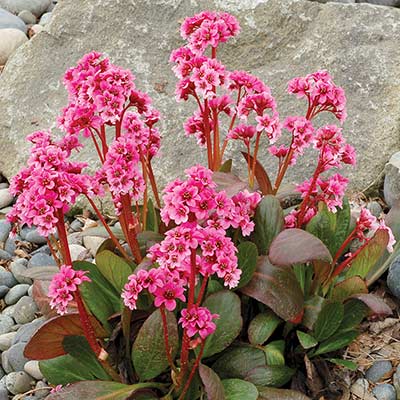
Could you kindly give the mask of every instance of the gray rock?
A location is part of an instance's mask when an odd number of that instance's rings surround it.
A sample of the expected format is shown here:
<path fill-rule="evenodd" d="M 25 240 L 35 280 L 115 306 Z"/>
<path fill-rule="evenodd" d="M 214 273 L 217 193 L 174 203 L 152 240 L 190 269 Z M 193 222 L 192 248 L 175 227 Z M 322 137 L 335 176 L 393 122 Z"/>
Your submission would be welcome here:
<path fill-rule="evenodd" d="M 11 229 L 11 224 L 6 220 L 0 220 L 0 242 L 2 242 L 4 243 L 7 239 L 10 233 Z"/>
<path fill-rule="evenodd" d="M 82 231 L 82 229 L 84 225 L 82 222 L 77 219 L 76 219 L 71 222 L 70 227 L 73 231 L 78 232 Z"/>
<path fill-rule="evenodd" d="M 365 376 L 369 381 L 374 383 L 378 382 L 388 374 L 389 374 L 392 369 L 392 364 L 390 361 L 386 360 L 378 360 L 373 363 L 373 365 L 366 371 Z"/>
<path fill-rule="evenodd" d="M 37 254 L 44 254 L 51 255 L 51 253 L 50 249 L 48 245 L 45 245 L 40 247 L 31 253 L 31 256 L 33 256 Z"/>
<path fill-rule="evenodd" d="M 23 10 L 27 10 L 34 14 L 35 16 L 40 17 L 47 9 L 51 3 L 51 0 L 0 0 L 0 7 L 4 8 L 12 13 L 17 14 Z"/>
<path fill-rule="evenodd" d="M 10 271 L 7 271 L 4 267 L 0 266 L 0 280 L 1 284 L 10 288 L 14 286 L 18 283 Z"/>
<path fill-rule="evenodd" d="M 23 371 L 25 363 L 29 361 L 24 355 L 23 353 L 26 345 L 26 343 L 17 343 L 9 348 L 6 352 L 8 361 L 14 371 Z"/>
<path fill-rule="evenodd" d="M 400 0 L 357 0 L 358 3 L 367 3 L 377 5 L 385 6 L 400 7 Z"/>
<path fill-rule="evenodd" d="M 46 12 L 52 12 L 57 4 L 57 2 L 58 1 L 54 0 L 52 2 L 47 9 Z"/>
<path fill-rule="evenodd" d="M 77 244 L 70 244 L 69 247 L 71 255 L 71 257 L 73 261 L 78 260 L 82 260 L 86 258 L 89 253 L 89 251 L 84 247 Z"/>
<path fill-rule="evenodd" d="M 46 319 L 43 317 L 36 319 L 31 322 L 24 325 L 20 328 L 16 334 L 13 339 L 12 344 L 21 343 L 27 343 L 38 329 L 46 322 Z"/>
<path fill-rule="evenodd" d="M 26 226 L 21 230 L 20 234 L 22 238 L 23 239 L 29 242 L 40 245 L 45 244 L 47 243 L 47 239 L 38 233 L 36 227 L 26 227 Z"/>
<path fill-rule="evenodd" d="M 0 335 L 10 332 L 13 325 L 15 324 L 13 320 L 10 316 L 4 315 L 4 313 L 2 314 L 0 314 Z"/>
<path fill-rule="evenodd" d="M 8 292 L 10 289 L 10 288 L 4 285 L 1 285 L 0 288 L 0 299 L 4 297 Z"/>
<path fill-rule="evenodd" d="M 0 400 L 8 400 L 8 392 L 6 388 L 4 386 L 4 388 L 0 386 Z"/>
<path fill-rule="evenodd" d="M 43 26 L 38 24 L 35 24 L 31 26 L 28 32 L 29 37 L 31 37 L 39 33 L 44 30 L 44 28 Z"/>
<path fill-rule="evenodd" d="M 400 365 L 398 365 L 396 371 L 393 376 L 393 384 L 395 388 L 397 393 L 400 394 Z"/>
<path fill-rule="evenodd" d="M 358 398 L 365 400 L 377 400 L 371 395 L 370 395 L 368 390 L 369 388 L 369 383 L 366 379 L 362 378 L 359 378 L 351 385 L 350 390 L 352 394 L 353 394 Z"/>
<path fill-rule="evenodd" d="M 0 189 L 8 188 L 9 186 L 10 185 L 6 182 L 2 182 L 1 184 L 0 182 Z"/>
<path fill-rule="evenodd" d="M 387 204 L 391 207 L 397 202 L 400 202 L 400 151 L 393 154 L 388 162 L 385 167 L 384 193 L 384 197 Z"/>
<path fill-rule="evenodd" d="M 85 236 L 83 239 L 83 243 L 86 248 L 87 249 L 88 249 L 93 257 L 95 256 L 97 251 L 100 246 L 105 240 L 106 239 L 101 237 L 95 236 Z"/>
<path fill-rule="evenodd" d="M 46 12 L 45 15 L 44 13 L 40 19 L 40 20 L 39 24 L 43 26 L 47 25 L 51 20 L 52 16 L 52 13 L 50 12 Z"/>
<path fill-rule="evenodd" d="M 13 317 L 13 314 L 15 309 L 15 305 L 10 305 L 12 306 L 9 306 L 3 309 L 2 314 L 8 316 Z"/>
<path fill-rule="evenodd" d="M 35 360 L 31 360 L 27 362 L 26 362 L 24 366 L 24 370 L 31 376 L 37 380 L 39 380 L 43 379 L 43 375 L 40 370 L 39 366 L 39 362 Z"/>
<path fill-rule="evenodd" d="M 375 387 L 372 391 L 372 392 L 375 396 L 377 400 L 396 400 L 397 398 L 396 391 L 394 387 L 392 385 L 388 384 L 382 384 L 375 386 Z"/>
<path fill-rule="evenodd" d="M 54 11 L 52 23 L 48 27 L 49 34 L 40 35 L 17 52 L 3 71 L 0 86 L 0 109 L 5 110 L 0 116 L 0 144 L 4 154 L 0 162 L 0 169 L 7 178 L 13 176 L 24 163 L 29 152 L 24 136 L 32 131 L 30 121 L 38 121 L 37 129 L 45 129 L 53 125 L 60 108 L 66 105 L 67 94 L 59 82 L 66 68 L 74 64 L 84 53 L 94 49 L 108 53 L 113 62 L 133 70 L 139 87 L 148 91 L 164 117 L 160 127 L 164 135 L 161 149 L 163 156 L 156 161 L 154 166 L 161 188 L 194 162 L 205 162 L 205 153 L 197 148 L 193 140 L 183 139 L 182 124 L 195 104 L 176 104 L 174 97 L 175 80 L 168 61 L 171 50 L 184 44 L 174 27 L 184 17 L 204 9 L 223 9 L 238 15 L 243 31 L 234 43 L 223 45 L 219 54 L 228 68 L 249 70 L 267 81 L 278 101 L 279 111 L 282 116 L 303 113 L 306 105 L 285 92 L 288 79 L 326 68 L 333 74 L 336 83 L 344 87 L 347 95 L 349 117 L 343 128 L 349 143 L 355 145 L 358 155 L 358 167 L 343 171 L 350 178 L 351 189 L 361 190 L 370 185 L 380 173 L 398 142 L 400 103 L 400 93 L 397 88 L 400 77 L 398 44 L 400 40 L 399 9 L 360 5 L 320 4 L 303 0 L 294 1 L 272 0 L 247 1 L 233 0 L 226 2 L 220 0 L 196 2 L 172 0 L 159 0 L 156 4 L 143 0 L 123 4 L 110 0 L 81 0 L 77 9 L 75 0 L 62 0 Z M 315 152 L 309 152 L 295 167 L 290 169 L 285 182 L 302 181 L 315 168 Z M 88 146 L 79 153 L 80 160 L 88 161 L 93 171 L 96 167 L 92 148 Z M 268 170 L 276 170 L 276 165 L 265 155 L 261 160 Z M 329 115 L 317 122 L 333 121 Z M 234 145 L 227 158 L 236 153 Z M 109 24 L 109 19 L 117 20 L 118 24 Z M 159 91 L 159 83 L 163 83 L 164 91 Z M 43 103 L 49 105 L 43 114 Z M 82 21 L 82 15 L 92 16 Z M 22 79 L 29 74 L 28 83 Z M 380 149 L 378 158 L 375 149 Z"/>
<path fill-rule="evenodd" d="M 31 386 L 32 379 L 27 373 L 23 371 L 18 371 L 20 372 L 12 372 L 8 374 L 6 380 L 6 384 L 7 388 L 10 393 L 15 394 L 23 393 L 29 390 L 30 390 Z"/>
<path fill-rule="evenodd" d="M 35 24 L 37 20 L 36 16 L 31 13 L 31 12 L 27 10 L 24 10 L 19 13 L 18 12 L 18 17 L 24 21 L 26 25 L 27 24 Z"/>
<path fill-rule="evenodd" d="M 0 29 L 4 29 L 9 28 L 21 30 L 25 34 L 27 29 L 24 22 L 23 20 L 22 20 L 18 17 L 4 9 L 0 8 Z"/>
<path fill-rule="evenodd" d="M 13 317 L 16 322 L 20 324 L 25 324 L 32 321 L 35 317 L 35 313 L 38 312 L 38 308 L 36 304 L 32 298 L 28 296 L 23 296 L 17 303 L 14 310 Z"/>
<path fill-rule="evenodd" d="M 377 218 L 379 218 L 383 212 L 383 210 L 379 202 L 375 201 L 372 201 L 367 204 L 367 209 Z"/>
<path fill-rule="evenodd" d="M 48 389 L 44 389 L 49 387 L 50 386 L 43 381 L 38 381 L 35 387 L 35 389 L 42 389 L 35 392 L 38 399 L 43 399 L 47 397 L 50 392 L 50 390 Z"/>
<path fill-rule="evenodd" d="M 17 334 L 17 332 L 9 332 L 0 335 L 0 351 L 5 351 L 9 349 L 13 343 L 12 344 L 13 340 Z"/>
<path fill-rule="evenodd" d="M 12 288 L 10 290 L 5 297 L 5 301 L 7 305 L 12 305 L 18 302 L 18 301 L 22 296 L 26 295 L 30 285 L 28 284 L 20 284 L 16 285 Z"/>
<path fill-rule="evenodd" d="M 0 379 L 4 377 L 5 376 L 5 372 L 1 366 L 0 367 Z"/>
<path fill-rule="evenodd" d="M 37 253 L 32 256 L 32 257 L 28 262 L 28 268 L 30 268 L 40 266 L 51 266 L 56 265 L 56 264 L 53 258 L 49 255 L 45 253 Z"/>
<path fill-rule="evenodd" d="M 9 253 L 4 250 L 0 249 L 0 260 L 8 260 L 12 258 L 12 257 Z"/>
<path fill-rule="evenodd" d="M 9 237 L 6 241 L 5 245 L 4 250 L 8 252 L 9 254 L 14 255 L 15 251 L 17 247 L 16 242 L 21 240 L 21 237 L 18 235 L 14 236 L 16 237 Z"/>
<path fill-rule="evenodd" d="M 4 64 L 8 57 L 20 44 L 24 43 L 27 39 L 26 35 L 17 29 L 8 28 L 6 29 L 0 29 L 0 40 L 1 45 L 0 48 L 0 64 Z M 10 193 L 9 188 L 0 189 L 0 209 L 8 206 L 12 203 L 14 198 Z"/>
<path fill-rule="evenodd" d="M 83 238 L 80 232 L 75 232 L 68 235 L 68 242 L 69 244 L 73 244 L 82 245 L 83 243 Z"/>
<path fill-rule="evenodd" d="M 27 260 L 25 259 L 17 259 L 11 263 L 9 268 L 18 282 L 22 284 L 28 284 L 28 285 L 32 284 L 32 279 L 25 276 L 24 275 L 28 268 L 27 267 Z"/>
<path fill-rule="evenodd" d="M 2 367 L 6 373 L 7 374 L 13 372 L 12 366 L 10 364 L 8 360 L 7 353 L 6 351 L 1 353 L 1 363 Z"/>
<path fill-rule="evenodd" d="M 33 285 L 31 285 L 28 290 L 28 296 L 32 297 L 33 291 Z"/>
<path fill-rule="evenodd" d="M 400 299 L 400 256 L 397 256 L 390 265 L 388 274 L 387 279 L 387 284 L 389 288 L 393 295 Z"/>

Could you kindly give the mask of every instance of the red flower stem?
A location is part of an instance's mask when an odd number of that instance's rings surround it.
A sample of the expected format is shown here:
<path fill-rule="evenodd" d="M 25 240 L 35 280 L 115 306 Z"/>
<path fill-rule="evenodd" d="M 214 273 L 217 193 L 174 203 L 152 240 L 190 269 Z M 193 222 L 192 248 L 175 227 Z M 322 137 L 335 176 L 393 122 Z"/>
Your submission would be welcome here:
<path fill-rule="evenodd" d="M 286 172 L 293 154 L 293 150 L 292 146 L 293 142 L 293 138 L 287 155 L 279 171 L 278 175 L 274 184 L 273 195 L 275 195 L 278 191 Z"/>
<path fill-rule="evenodd" d="M 203 116 L 204 132 L 206 140 L 207 149 L 208 161 L 208 168 L 213 170 L 213 159 L 212 148 L 210 128 L 209 119 L 209 114 L 208 99 L 204 99 L 204 109 Z"/>
<path fill-rule="evenodd" d="M 243 143 L 245 143 L 247 150 L 247 165 L 249 185 L 251 187 L 253 186 L 254 182 L 251 181 L 251 160 L 250 155 L 251 151 L 250 149 L 250 145 L 249 141 L 245 142 Z"/>
<path fill-rule="evenodd" d="M 143 198 L 143 202 L 142 223 L 142 230 L 144 231 L 146 230 L 147 218 L 148 209 L 147 205 L 148 201 L 148 178 L 147 171 L 144 158 L 142 156 L 141 159 L 143 177 L 145 182 L 145 188 Z"/>
<path fill-rule="evenodd" d="M 101 125 L 101 134 L 100 134 L 102 145 L 103 153 L 103 157 L 105 158 L 108 151 L 108 148 L 106 139 L 106 135 L 105 126 L 103 125 Z"/>
<path fill-rule="evenodd" d="M 62 263 L 58 256 L 57 255 L 55 250 L 49 238 L 47 238 L 47 243 L 50 250 L 52 256 L 56 262 L 58 267 L 60 267 Z"/>
<path fill-rule="evenodd" d="M 208 281 L 209 276 L 207 275 L 205 276 L 204 276 L 199 293 L 196 303 L 196 306 L 198 306 L 200 305 L 206 289 Z"/>
<path fill-rule="evenodd" d="M 148 173 L 149 178 L 156 203 L 159 209 L 160 207 L 161 209 L 161 202 L 159 197 L 158 190 L 154 174 L 152 167 L 151 162 L 148 158 L 146 161 L 146 165 Z"/>
<path fill-rule="evenodd" d="M 253 155 L 253 159 L 251 175 L 251 186 L 249 187 L 253 188 L 254 184 L 255 175 L 255 171 L 257 159 L 258 152 L 261 134 L 261 132 L 257 132 L 257 134 L 254 151 Z"/>
<path fill-rule="evenodd" d="M 196 359 L 191 371 L 188 379 L 181 394 L 179 398 L 179 400 L 183 400 L 189 388 L 194 376 L 196 372 L 202 357 L 205 345 L 205 341 L 203 341 L 201 345 L 200 351 Z"/>
<path fill-rule="evenodd" d="M 213 112 L 214 132 L 213 130 L 214 136 L 214 171 L 220 170 L 219 169 L 221 165 L 220 152 L 219 126 L 217 109 L 216 111 L 214 108 Z"/>
<path fill-rule="evenodd" d="M 354 238 L 355 234 L 357 230 L 357 227 L 355 227 L 351 233 L 348 236 L 336 253 L 334 257 L 332 262 L 332 266 L 335 266 L 336 263 L 343 252 L 350 243 Z"/>
<path fill-rule="evenodd" d="M 94 134 L 93 133 L 91 129 L 90 130 L 91 136 L 95 146 L 97 153 L 102 164 L 104 164 L 104 158 L 102 154 L 99 146 L 96 139 Z"/>
<path fill-rule="evenodd" d="M 168 327 L 165 309 L 165 305 L 161 305 L 160 309 L 162 320 L 164 337 L 165 347 L 167 358 L 170 366 L 172 370 L 176 373 L 178 372 L 176 367 L 175 366 L 171 355 L 171 351 L 172 349 L 169 343 Z"/>
<path fill-rule="evenodd" d="M 217 50 L 217 48 L 216 47 L 212 47 L 212 53 L 211 58 L 214 59 L 216 58 Z"/>
<path fill-rule="evenodd" d="M 122 255 L 127 261 L 131 261 L 131 259 L 119 242 L 119 241 L 111 230 L 107 223 L 106 222 L 100 211 L 95 204 L 90 198 L 87 194 L 86 196 L 87 198 L 99 219 L 109 235 L 111 239 Z"/>

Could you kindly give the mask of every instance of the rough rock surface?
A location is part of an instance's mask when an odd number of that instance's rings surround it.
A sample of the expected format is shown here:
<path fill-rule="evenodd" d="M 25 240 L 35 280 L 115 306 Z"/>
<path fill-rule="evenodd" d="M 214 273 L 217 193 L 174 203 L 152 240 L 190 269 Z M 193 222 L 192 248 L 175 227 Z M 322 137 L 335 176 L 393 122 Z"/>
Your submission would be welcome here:
<path fill-rule="evenodd" d="M 286 83 L 292 77 L 306 74 L 322 68 L 328 69 L 333 75 L 336 83 L 345 88 L 348 100 L 348 119 L 344 126 L 345 135 L 358 151 L 358 167 L 345 172 L 352 179 L 352 189 L 360 190 L 369 185 L 379 174 L 395 149 L 400 148 L 400 68 L 400 9 L 362 4 L 315 3 L 303 0 L 209 0 L 200 2 L 171 0 L 125 2 L 112 0 L 81 0 L 77 9 L 75 0 L 63 0 L 54 11 L 52 21 L 37 37 L 15 53 L 8 63 L 0 78 L 0 143 L 1 150 L 0 171 L 7 177 L 14 175 L 26 159 L 29 150 L 24 136 L 35 129 L 52 127 L 60 108 L 66 105 L 67 96 L 61 82 L 62 73 L 85 53 L 94 50 L 106 52 L 115 63 L 132 69 L 137 78 L 137 87 L 148 92 L 164 116 L 161 127 L 163 135 L 162 157 L 157 162 L 155 168 L 162 184 L 182 173 L 185 168 L 196 162 L 204 162 L 205 156 L 196 146 L 194 140 L 184 139 L 182 123 L 190 115 L 193 104 L 176 103 L 174 97 L 175 79 L 168 61 L 171 50 L 184 44 L 178 33 L 178 24 L 184 17 L 204 9 L 223 9 L 239 16 L 242 32 L 237 40 L 224 46 L 220 54 L 229 69 L 245 69 L 265 79 L 277 99 L 281 116 L 305 113 L 306 103 L 286 94 Z M 304 180 L 316 164 L 315 158 L 306 157 L 291 169 L 286 182 Z M 79 153 L 84 161 L 93 159 L 94 152 L 91 147 Z M 276 171 L 276 165 L 269 160 L 267 170 Z M 265 161 L 267 152 L 264 147 L 261 152 Z M 324 121 L 337 122 L 328 116 Z M 110 20 L 119 22 L 110 25 Z"/>
<path fill-rule="evenodd" d="M 0 65 L 4 65 L 12 53 L 22 44 L 28 40 L 25 34 L 19 29 L 8 28 L 6 29 L 0 29 Z"/>

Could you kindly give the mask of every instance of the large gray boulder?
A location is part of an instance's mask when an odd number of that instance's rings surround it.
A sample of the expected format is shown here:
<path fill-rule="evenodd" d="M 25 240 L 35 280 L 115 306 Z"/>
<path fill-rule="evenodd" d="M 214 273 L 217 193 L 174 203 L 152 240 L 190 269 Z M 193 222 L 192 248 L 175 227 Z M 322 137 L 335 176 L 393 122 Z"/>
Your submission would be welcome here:
<path fill-rule="evenodd" d="M 183 44 L 178 32 L 179 22 L 185 17 L 208 8 L 228 11 L 238 15 L 243 31 L 236 40 L 223 46 L 220 56 L 229 69 L 246 69 L 266 80 L 277 100 L 282 118 L 290 114 L 302 115 L 305 111 L 306 103 L 286 94 L 287 80 L 324 68 L 330 71 L 336 83 L 345 88 L 348 100 L 348 119 L 343 127 L 345 135 L 358 152 L 358 166 L 344 171 L 352 180 L 351 188 L 360 191 L 372 183 L 383 169 L 391 154 L 399 147 L 400 121 L 400 9 L 360 4 L 316 3 L 303 0 L 221 0 L 196 2 L 173 0 L 146 1 L 84 0 L 64 0 L 56 7 L 51 24 L 11 57 L 0 78 L 0 171 L 8 178 L 14 175 L 25 161 L 29 150 L 24 136 L 36 129 L 54 126 L 56 114 L 67 102 L 67 95 L 61 83 L 62 74 L 87 52 L 94 50 L 107 53 L 114 63 L 130 68 L 137 77 L 137 86 L 151 95 L 164 117 L 161 126 L 163 136 L 162 157 L 157 160 L 155 169 L 163 184 L 181 174 L 185 168 L 195 163 L 205 161 L 204 153 L 197 148 L 194 140 L 184 138 L 182 124 L 193 108 L 193 103 L 176 103 L 174 97 L 175 79 L 168 61 L 171 50 Z M 309 177 L 316 164 L 315 153 L 311 152 L 289 171 L 286 182 L 301 181 Z M 277 166 L 267 156 L 265 144 L 261 151 L 263 163 L 273 176 Z M 89 146 L 80 153 L 80 159 L 89 161 L 93 168 L 94 152 Z M 316 124 L 337 122 L 332 115 L 317 120 Z"/>

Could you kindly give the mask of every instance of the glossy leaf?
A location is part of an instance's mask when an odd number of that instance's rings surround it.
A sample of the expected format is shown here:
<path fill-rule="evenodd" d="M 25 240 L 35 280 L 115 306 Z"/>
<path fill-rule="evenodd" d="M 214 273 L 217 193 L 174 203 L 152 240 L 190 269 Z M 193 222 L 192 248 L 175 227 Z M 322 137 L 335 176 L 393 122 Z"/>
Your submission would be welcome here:
<path fill-rule="evenodd" d="M 351 214 L 350 205 L 347 197 L 344 197 L 342 203 L 342 208 L 338 208 L 336 215 L 336 222 L 334 242 L 333 253 L 336 254 L 336 253 L 350 233 L 350 228 Z"/>
<path fill-rule="evenodd" d="M 164 337 L 161 313 L 158 308 L 148 317 L 140 329 L 132 348 L 132 361 L 136 372 L 142 381 L 154 378 L 168 368 L 168 360 L 165 347 Z M 178 329 L 175 315 L 170 312 L 166 311 L 169 341 L 171 349 L 171 357 L 174 358 L 178 349 Z"/>
<path fill-rule="evenodd" d="M 217 191 L 225 190 L 228 196 L 231 197 L 239 192 L 245 190 L 243 189 L 248 189 L 248 183 L 243 181 L 238 177 L 232 173 L 214 172 L 213 175 L 213 180 L 217 185 Z"/>
<path fill-rule="evenodd" d="M 267 365 L 285 365 L 284 350 L 285 352 L 285 341 L 283 340 L 277 340 L 267 344 L 263 349 L 266 356 L 266 359 Z"/>
<path fill-rule="evenodd" d="M 312 330 L 320 312 L 321 312 L 322 307 L 326 300 L 322 297 L 318 296 L 313 296 L 305 301 L 304 306 L 304 314 L 303 318 L 302 323 L 305 326 L 310 330 Z"/>
<path fill-rule="evenodd" d="M 259 396 L 258 400 L 311 400 L 310 398 L 299 392 L 292 390 L 285 389 L 281 389 L 266 387 L 257 387 L 259 392 Z"/>
<path fill-rule="evenodd" d="M 300 229 L 295 228 L 291 229 L 285 229 L 275 238 L 271 244 L 269 252 L 269 257 L 272 264 L 281 266 L 297 264 L 298 263 L 304 263 L 315 260 L 332 261 L 331 255 L 328 249 L 321 240 L 309 233 Z"/>
<path fill-rule="evenodd" d="M 358 367 L 356 363 L 349 360 L 346 360 L 334 358 L 331 358 L 327 360 L 336 365 L 345 367 L 346 368 L 351 370 L 352 371 L 356 371 Z"/>
<path fill-rule="evenodd" d="M 219 172 L 227 173 L 231 172 L 232 168 L 232 159 L 228 159 L 223 163 L 219 169 Z"/>
<path fill-rule="evenodd" d="M 226 379 L 222 381 L 222 383 L 226 400 L 258 400 L 258 391 L 255 385 L 249 382 L 239 379 Z M 218 400 L 217 396 L 215 399 Z"/>
<path fill-rule="evenodd" d="M 35 360 L 42 360 L 57 357 L 66 354 L 63 344 L 64 338 L 68 336 L 84 336 L 80 321 L 79 314 L 75 313 L 61 316 L 57 316 L 45 322 L 34 334 L 26 346 L 24 352 L 25 357 Z M 95 331 L 96 338 L 103 338 L 107 337 L 107 333 L 101 326 L 95 318 L 90 317 L 91 323 Z"/>
<path fill-rule="evenodd" d="M 309 349 L 316 346 L 318 343 L 318 341 L 312 336 L 311 335 L 301 331 L 297 330 L 297 336 L 301 345 L 304 349 Z"/>
<path fill-rule="evenodd" d="M 332 264 L 330 262 L 319 260 L 313 260 L 312 263 L 314 278 L 316 280 L 323 286 L 327 284 L 329 284 L 329 279 L 333 270 Z"/>
<path fill-rule="evenodd" d="M 132 393 L 138 394 L 146 389 L 157 388 L 161 388 L 162 385 L 155 383 L 141 383 L 133 385 L 125 385 L 117 382 L 99 381 L 94 382 L 92 381 L 83 381 L 85 382 L 80 382 L 69 385 L 63 388 L 59 391 L 51 394 L 45 400 L 77 400 L 81 399 L 102 400 L 125 400 L 131 397 Z M 147 399 L 157 399 L 157 397 L 147 397 Z M 140 399 L 143 397 L 138 397 L 135 395 L 134 399 Z"/>
<path fill-rule="evenodd" d="M 48 295 L 49 286 L 51 281 L 45 280 L 41 280 L 35 279 L 33 283 L 32 294 L 32 298 L 33 298 L 41 313 L 45 316 L 49 318 L 57 316 L 56 310 L 51 308 L 50 303 L 51 299 Z M 70 311 L 74 309 L 76 304 L 75 302 L 70 302 L 68 305 L 68 310 Z M 36 268 L 31 269 L 37 269 Z"/>
<path fill-rule="evenodd" d="M 238 259 L 238 266 L 242 272 L 239 283 L 237 287 L 238 289 L 246 285 L 251 279 L 256 269 L 258 253 L 257 248 L 255 244 L 251 242 L 242 242 L 237 247 L 238 251 L 237 255 Z"/>
<path fill-rule="evenodd" d="M 316 340 L 321 341 L 327 339 L 335 333 L 339 327 L 343 319 L 344 315 L 344 306 L 340 302 L 327 302 L 323 305 L 316 321 L 314 325 L 314 336 Z"/>
<path fill-rule="evenodd" d="M 83 282 L 80 286 L 80 291 L 85 303 L 91 311 L 103 325 L 106 329 L 110 329 L 108 322 L 108 318 L 114 313 L 121 312 L 122 304 L 119 292 L 115 289 L 101 273 L 95 264 L 84 261 L 75 261 L 73 264 L 73 268 L 77 270 L 84 270 L 89 271 L 88 275 L 92 282 Z"/>
<path fill-rule="evenodd" d="M 211 313 L 219 314 L 219 318 L 215 320 L 216 328 L 215 332 L 209 336 L 207 338 L 203 354 L 203 358 L 209 357 L 220 352 L 229 346 L 239 334 L 241 330 L 243 321 L 241 314 L 241 303 L 239 298 L 235 293 L 225 290 L 214 293 L 207 297 L 203 304 L 203 306 L 209 309 Z"/>
<path fill-rule="evenodd" d="M 265 170 L 261 164 L 258 160 L 256 160 L 255 171 L 255 176 L 261 192 L 264 195 L 268 195 L 272 193 L 273 192 L 271 182 L 268 175 Z M 251 165 L 248 166 L 252 169 L 254 161 L 254 157 L 244 152 L 241 152 L 247 163 Z"/>
<path fill-rule="evenodd" d="M 392 311 L 388 305 L 380 298 L 374 295 L 374 294 L 369 293 L 367 294 L 357 294 L 352 296 L 352 297 L 361 301 L 368 306 L 372 314 L 376 316 L 384 316 L 391 315 Z"/>
<path fill-rule="evenodd" d="M 210 368 L 200 363 L 199 370 L 199 375 L 202 382 L 208 399 L 212 399 L 225 400 L 226 398 L 224 392 L 224 388 L 218 375 Z"/>
<path fill-rule="evenodd" d="M 155 232 L 159 233 L 159 216 L 157 211 L 152 200 L 150 198 L 147 203 L 147 211 L 146 226 L 146 230 Z"/>
<path fill-rule="evenodd" d="M 351 263 L 350 267 L 346 274 L 347 279 L 352 276 L 359 276 L 365 278 L 368 274 L 370 270 L 376 263 L 384 252 L 388 243 L 389 239 L 389 235 L 387 231 L 382 229 L 378 229 L 373 237 L 354 259 Z"/>
<path fill-rule="evenodd" d="M 303 294 L 300 286 L 291 267 L 278 267 L 271 264 L 266 256 L 262 256 L 258 258 L 256 271 L 248 285 L 240 289 L 246 295 L 256 299 L 269 307 L 280 317 L 286 321 L 296 318 L 303 310 Z"/>
<path fill-rule="evenodd" d="M 278 326 L 282 321 L 276 314 L 271 311 L 267 311 L 267 312 L 259 314 L 251 321 L 249 325 L 248 332 L 249 342 L 254 345 L 260 345 L 266 342 L 273 333 Z"/>
<path fill-rule="evenodd" d="M 344 303 L 344 317 L 339 328 L 339 331 L 347 330 L 352 329 L 357 327 L 368 314 L 369 310 L 368 306 L 360 300 L 356 299 L 350 299 Z"/>
<path fill-rule="evenodd" d="M 323 341 L 317 349 L 311 356 L 314 356 L 339 350 L 347 346 L 358 336 L 359 332 L 356 330 L 350 330 L 348 331 L 341 331 L 331 337 L 325 341 Z"/>
<path fill-rule="evenodd" d="M 267 195 L 262 199 L 257 208 L 254 219 L 255 223 L 255 227 L 252 236 L 254 242 L 257 246 L 259 253 L 263 255 L 267 254 L 271 244 L 275 237 L 282 231 L 284 224 L 283 210 L 278 199 L 272 195 Z"/>
<path fill-rule="evenodd" d="M 133 271 L 132 267 L 128 263 L 128 262 L 119 256 L 108 250 L 106 250 L 97 253 L 95 258 L 97 267 L 101 273 L 115 289 L 119 292 L 121 292 L 128 280 L 128 277 Z"/>
<path fill-rule="evenodd" d="M 351 296 L 355 294 L 362 293 L 368 293 L 368 289 L 365 282 L 360 276 L 354 276 L 337 283 L 333 289 L 331 298 L 336 301 L 342 302 Z"/>

